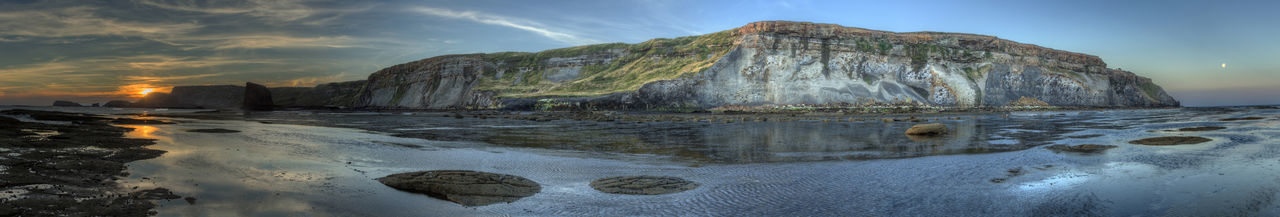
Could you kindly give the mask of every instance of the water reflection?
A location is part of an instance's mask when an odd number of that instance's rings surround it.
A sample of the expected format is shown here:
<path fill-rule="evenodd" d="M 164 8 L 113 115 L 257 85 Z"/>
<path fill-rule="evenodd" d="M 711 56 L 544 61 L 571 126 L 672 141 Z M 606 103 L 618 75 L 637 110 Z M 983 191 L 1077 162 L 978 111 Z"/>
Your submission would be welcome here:
<path fill-rule="evenodd" d="M 386 132 L 399 136 L 450 141 L 478 141 L 505 146 L 526 147 L 619 153 L 660 155 L 683 161 L 706 163 L 748 163 L 874 159 L 1015 151 L 1052 143 L 1067 134 L 1088 129 L 1121 129 L 1132 126 L 1107 119 L 1121 116 L 1095 112 L 1030 112 L 1011 115 L 942 115 L 923 117 L 926 122 L 883 122 L 878 119 L 850 122 L 848 117 L 822 117 L 796 121 L 738 121 L 733 123 L 672 121 L 628 123 L 563 120 L 543 122 L 494 118 L 458 118 L 445 114 L 402 115 L 398 114 L 366 115 L 321 114 L 295 117 L 289 113 L 267 113 L 246 117 L 250 120 L 268 120 L 274 123 L 288 123 L 350 127 Z M 903 133 L 913 124 L 942 123 L 953 132 L 937 137 L 909 137 Z M 695 119 L 701 116 L 692 116 L 684 119 Z M 1165 118 L 1159 116 L 1145 118 Z"/>

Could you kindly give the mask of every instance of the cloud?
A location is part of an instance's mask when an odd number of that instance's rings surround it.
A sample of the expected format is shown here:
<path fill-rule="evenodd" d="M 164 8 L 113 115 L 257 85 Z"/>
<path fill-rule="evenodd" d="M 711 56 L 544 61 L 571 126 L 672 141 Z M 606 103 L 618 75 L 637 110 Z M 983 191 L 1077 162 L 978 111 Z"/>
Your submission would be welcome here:
<path fill-rule="evenodd" d="M 342 8 L 319 8 L 308 6 L 306 0 L 250 0 L 228 1 L 204 1 L 182 0 L 134 0 L 135 3 L 167 10 L 191 12 L 218 15 L 244 15 L 262 18 L 277 24 L 291 23 L 311 19 L 300 24 L 309 25 L 320 25 L 328 23 L 346 15 L 369 10 L 379 4 L 372 4 Z"/>
<path fill-rule="evenodd" d="M 231 49 L 254 49 L 277 48 L 312 48 L 316 47 L 323 48 L 346 48 L 355 47 L 353 38 L 346 36 L 326 37 L 328 36 L 316 37 L 297 37 L 281 35 L 239 35 L 237 36 L 219 37 L 205 46 L 216 50 Z"/>
<path fill-rule="evenodd" d="M 80 6 L 48 10 L 32 10 L 0 12 L 0 36 L 22 36 L 55 38 L 60 37 L 87 36 L 131 36 L 147 38 L 151 37 L 184 34 L 194 31 L 203 26 L 195 23 L 151 23 L 124 21 L 99 17 L 94 14 L 95 8 Z"/>
<path fill-rule="evenodd" d="M 126 76 L 123 80 L 130 81 L 134 81 L 157 82 L 164 82 L 176 80 L 188 80 L 202 78 L 221 76 L 226 75 L 225 73 L 209 73 L 207 74 L 201 74 L 181 76 Z"/>
<path fill-rule="evenodd" d="M 272 60 L 250 59 L 239 59 L 224 57 L 177 57 L 161 55 L 145 55 L 141 56 L 112 57 L 77 59 L 65 61 L 56 59 L 50 62 L 29 64 L 0 69 L 0 86 L 7 87 L 6 91 L 45 90 L 71 89 L 89 91 L 112 89 L 124 82 L 176 83 L 227 75 L 227 73 L 208 73 L 192 75 L 155 76 L 154 74 L 199 73 L 199 69 L 205 69 L 226 66 L 256 64 L 275 64 L 280 62 Z M 154 75 L 149 76 L 135 75 L 143 73 Z M 135 74 L 121 78 L 121 74 Z"/>
<path fill-rule="evenodd" d="M 538 27 L 542 25 L 532 21 L 521 19 L 511 18 L 493 15 L 472 11 L 457 11 L 445 9 L 428 7 L 411 7 L 410 11 L 422 14 L 457 19 L 463 19 L 486 24 L 502 26 L 528 31 L 559 41 L 575 45 L 599 43 L 597 40 L 587 39 L 571 34 L 552 30 L 547 28 Z"/>

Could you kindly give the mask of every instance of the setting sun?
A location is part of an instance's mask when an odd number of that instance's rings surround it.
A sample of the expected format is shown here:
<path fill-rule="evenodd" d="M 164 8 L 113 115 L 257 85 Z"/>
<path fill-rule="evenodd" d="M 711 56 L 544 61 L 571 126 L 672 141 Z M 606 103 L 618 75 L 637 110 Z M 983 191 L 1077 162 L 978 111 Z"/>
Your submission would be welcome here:
<path fill-rule="evenodd" d="M 153 89 L 147 88 L 149 89 L 145 89 L 141 91 L 140 90 L 140 94 L 145 96 L 146 95 L 154 91 L 154 89 Z"/>

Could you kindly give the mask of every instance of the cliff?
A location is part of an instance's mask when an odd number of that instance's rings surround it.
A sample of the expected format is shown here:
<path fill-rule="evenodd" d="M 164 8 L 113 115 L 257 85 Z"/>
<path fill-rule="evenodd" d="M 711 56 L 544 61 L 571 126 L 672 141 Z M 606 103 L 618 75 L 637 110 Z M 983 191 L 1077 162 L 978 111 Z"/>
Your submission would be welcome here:
<path fill-rule="evenodd" d="M 389 67 L 373 73 L 355 101 L 356 107 L 440 109 L 526 108 L 554 100 L 598 108 L 659 109 L 681 108 L 704 109 L 730 105 L 851 104 L 920 104 L 961 107 L 1007 106 L 1019 101 L 1037 101 L 1056 106 L 1109 107 L 1155 107 L 1178 106 L 1178 102 L 1150 80 L 1127 71 L 1107 68 L 1105 62 L 1095 56 L 1052 49 L 982 35 L 930 32 L 898 33 L 846 27 L 837 25 L 779 21 L 765 21 L 711 34 L 670 39 L 656 39 L 637 44 L 599 44 L 529 53 L 513 52 L 440 56 Z"/>
<path fill-rule="evenodd" d="M 364 80 L 355 81 L 341 82 L 321 84 L 314 87 L 280 87 L 270 88 L 271 97 L 274 101 L 275 105 L 286 107 L 351 107 L 355 102 L 360 92 L 364 87 L 366 83 Z"/>

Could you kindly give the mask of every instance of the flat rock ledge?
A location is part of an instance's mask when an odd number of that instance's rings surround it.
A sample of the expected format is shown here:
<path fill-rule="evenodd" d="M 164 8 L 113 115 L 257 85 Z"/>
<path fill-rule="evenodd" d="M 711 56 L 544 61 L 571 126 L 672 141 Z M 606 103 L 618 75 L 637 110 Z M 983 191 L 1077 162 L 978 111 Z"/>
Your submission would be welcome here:
<path fill-rule="evenodd" d="M 1188 136 L 1167 136 L 1165 137 L 1158 137 L 1148 138 L 1137 140 L 1131 141 L 1128 143 L 1133 144 L 1159 146 L 1179 145 L 1190 144 L 1197 144 L 1212 141 L 1212 139 L 1202 137 Z"/>
<path fill-rule="evenodd" d="M 541 187 L 538 183 L 522 177 L 511 175 L 462 170 L 435 170 L 431 171 L 425 171 L 394 174 L 376 179 L 381 183 L 400 190 L 417 193 L 422 193 L 432 197 L 457 203 L 466 206 L 482 206 L 502 202 L 513 202 L 540 192 Z"/>
<path fill-rule="evenodd" d="M 601 192 L 613 194 L 650 195 L 655 195 L 675 193 L 689 190 L 699 187 L 698 183 L 676 177 L 662 176 L 620 176 L 618 177 L 610 177 L 598 179 L 590 183 L 591 187 Z"/>

